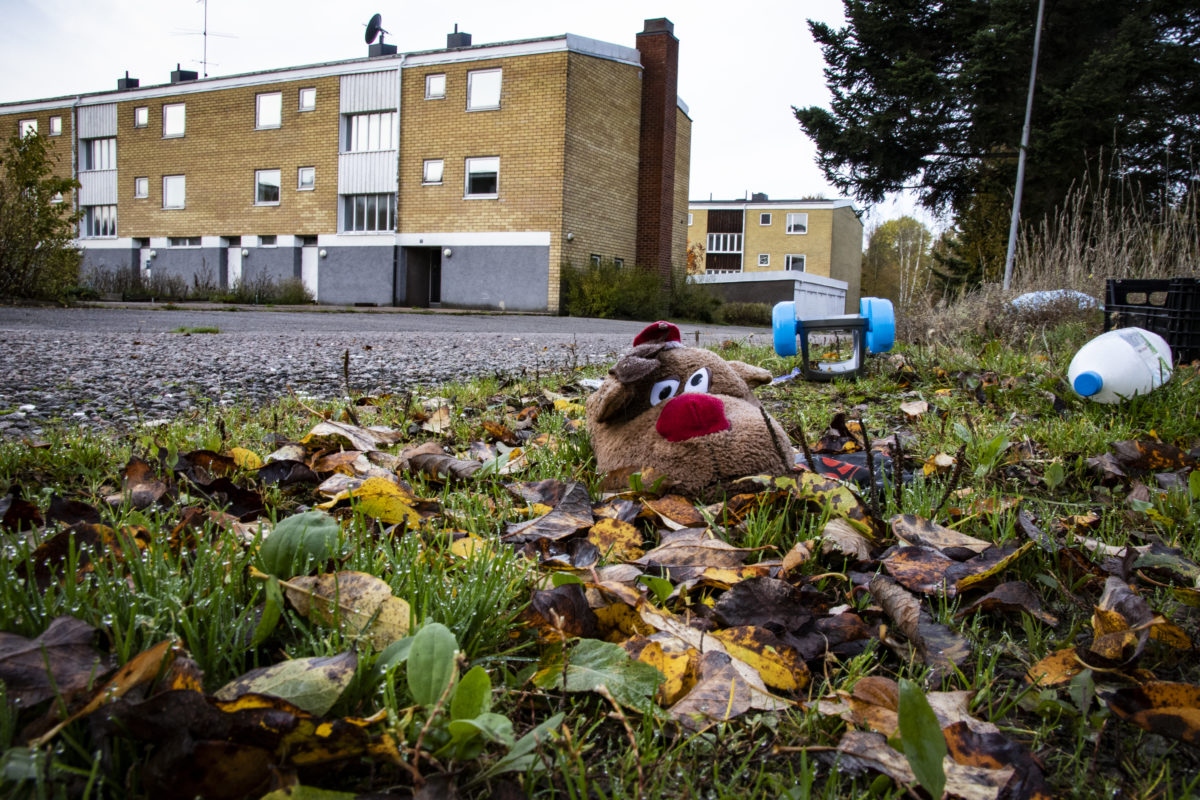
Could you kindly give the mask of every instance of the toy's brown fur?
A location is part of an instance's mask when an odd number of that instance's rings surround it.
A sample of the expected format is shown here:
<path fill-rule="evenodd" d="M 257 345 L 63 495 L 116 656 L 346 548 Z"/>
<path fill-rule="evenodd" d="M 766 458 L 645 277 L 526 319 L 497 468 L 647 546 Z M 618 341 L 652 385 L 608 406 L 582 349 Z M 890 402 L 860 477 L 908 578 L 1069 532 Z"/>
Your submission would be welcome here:
<path fill-rule="evenodd" d="M 600 472 L 653 468 L 675 480 L 675 491 L 697 496 L 731 478 L 761 473 L 781 474 L 790 468 L 784 460 L 791 448 L 784 430 L 763 408 L 751 389 L 771 381 L 768 371 L 737 361 L 725 361 L 711 351 L 680 346 L 677 342 L 655 342 L 636 346 L 616 363 L 601 386 L 586 402 L 586 418 Z M 675 396 L 652 405 L 651 392 L 656 387 L 661 398 L 670 394 L 670 379 L 680 382 Z M 688 398 L 687 394 L 707 394 L 716 400 Z M 707 391 L 701 391 L 705 368 L 707 372 Z M 727 426 L 723 427 L 719 417 L 722 412 Z M 694 385 L 687 392 L 690 377 Z M 672 402 L 677 407 L 665 411 Z"/>

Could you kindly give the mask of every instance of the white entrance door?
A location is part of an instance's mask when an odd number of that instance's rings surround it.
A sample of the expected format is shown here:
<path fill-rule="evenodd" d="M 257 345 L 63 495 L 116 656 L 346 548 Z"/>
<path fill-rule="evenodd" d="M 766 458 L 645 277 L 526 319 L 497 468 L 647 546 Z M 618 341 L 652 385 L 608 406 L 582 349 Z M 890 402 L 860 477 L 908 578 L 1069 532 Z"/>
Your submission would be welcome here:
<path fill-rule="evenodd" d="M 228 283 L 227 288 L 232 289 L 241 281 L 242 275 L 242 261 L 241 246 L 239 242 L 237 245 L 232 245 L 227 248 L 227 273 Z"/>
<path fill-rule="evenodd" d="M 319 257 L 317 245 L 302 246 L 302 281 L 304 286 L 312 295 L 314 300 L 318 299 L 318 269 Z"/>
<path fill-rule="evenodd" d="M 149 281 L 151 276 L 151 264 L 152 266 L 151 249 L 148 245 L 140 248 L 139 254 L 140 276 L 143 280 Z"/>

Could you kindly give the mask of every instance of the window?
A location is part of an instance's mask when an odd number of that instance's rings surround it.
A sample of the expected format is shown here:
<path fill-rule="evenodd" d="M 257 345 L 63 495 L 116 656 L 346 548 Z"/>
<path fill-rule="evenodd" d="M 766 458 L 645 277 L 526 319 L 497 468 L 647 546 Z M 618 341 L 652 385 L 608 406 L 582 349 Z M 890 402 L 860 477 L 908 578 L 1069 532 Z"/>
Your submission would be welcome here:
<path fill-rule="evenodd" d="M 395 149 L 395 135 L 396 111 L 352 115 L 347 117 L 347 141 L 346 152 L 363 152 Z"/>
<path fill-rule="evenodd" d="M 85 140 L 81 143 L 81 169 L 85 171 L 108 170 L 116 169 L 116 137 Z"/>
<path fill-rule="evenodd" d="M 298 176 L 297 189 L 300 191 L 311 191 L 315 189 L 315 167 L 300 167 L 298 170 Z"/>
<path fill-rule="evenodd" d="M 279 91 L 272 93 L 256 94 L 256 129 L 268 129 L 279 128 L 281 124 L 282 95 Z"/>
<path fill-rule="evenodd" d="M 310 111 L 315 110 L 316 96 L 316 90 L 313 86 L 306 88 L 301 88 L 298 95 L 299 99 L 298 106 L 298 111 Z"/>
<path fill-rule="evenodd" d="M 116 205 L 85 206 L 84 215 L 84 222 L 82 236 L 86 238 L 113 237 L 117 235 L 116 227 L 117 209 Z"/>
<path fill-rule="evenodd" d="M 134 198 L 148 198 L 148 177 L 136 177 L 134 180 Z"/>
<path fill-rule="evenodd" d="M 49 136 L 59 136 L 62 132 L 62 116 L 51 116 L 49 119 Z"/>
<path fill-rule="evenodd" d="M 60 204 L 64 201 L 64 197 L 61 192 L 57 192 L 51 197 L 50 202 L 53 204 Z"/>
<path fill-rule="evenodd" d="M 280 169 L 270 169 L 266 170 L 256 170 L 255 175 L 255 205 L 278 205 L 280 201 L 281 173 Z"/>
<path fill-rule="evenodd" d="M 186 107 L 184 103 L 163 105 L 162 109 L 163 115 L 163 138 L 178 137 L 184 136 L 186 125 Z"/>
<path fill-rule="evenodd" d="M 693 213 L 689 212 L 687 216 L 687 224 L 689 227 L 693 225 Z"/>
<path fill-rule="evenodd" d="M 602 260 L 601 255 L 592 253 L 594 254 L 590 254 L 590 261 L 591 265 L 597 267 L 601 266 Z"/>
<path fill-rule="evenodd" d="M 149 108 L 145 106 L 134 108 L 134 127 L 137 128 L 148 127 L 149 113 Z"/>
<path fill-rule="evenodd" d="M 371 194 L 369 195 L 346 195 L 343 199 L 343 231 L 352 232 L 385 231 L 395 230 L 396 198 L 394 194 Z"/>
<path fill-rule="evenodd" d="M 707 237 L 707 245 L 706 249 L 708 253 L 742 253 L 742 234 L 738 233 L 710 233 Z"/>
<path fill-rule="evenodd" d="M 760 226 L 770 226 L 772 223 L 772 214 L 768 212 L 766 213 L 760 213 L 760 220 L 759 222 Z"/>
<path fill-rule="evenodd" d="M 468 72 L 467 110 L 478 110 L 495 109 L 500 107 L 502 75 L 502 70 L 498 69 Z"/>
<path fill-rule="evenodd" d="M 485 158 L 466 158 L 466 197 L 493 198 L 498 197 L 498 179 L 499 157 L 487 157 Z"/>
<path fill-rule="evenodd" d="M 163 209 L 181 209 L 185 207 L 186 179 L 184 175 L 163 176 Z"/>
<path fill-rule="evenodd" d="M 786 232 L 789 234 L 807 234 L 808 213 L 787 213 L 787 228 Z"/>
<path fill-rule="evenodd" d="M 445 99 L 446 79 L 445 74 L 430 74 L 426 75 L 425 92 L 425 99 Z"/>
<path fill-rule="evenodd" d="M 259 237 L 259 247 L 277 247 L 277 235 L 265 235 Z"/>
<path fill-rule="evenodd" d="M 168 237 L 168 247 L 173 248 L 199 248 L 201 245 L 201 237 Z"/>
<path fill-rule="evenodd" d="M 806 255 L 789 254 L 785 256 L 785 265 L 787 270 L 797 271 L 801 272 L 805 271 Z"/>
<path fill-rule="evenodd" d="M 759 267 L 768 267 L 770 264 L 770 255 L 767 253 L 759 253 L 757 263 Z"/>
<path fill-rule="evenodd" d="M 38 129 L 37 120 L 35 119 L 19 120 L 19 134 L 21 138 L 37 133 Z"/>
<path fill-rule="evenodd" d="M 441 184 L 443 179 L 444 163 L 442 159 L 432 159 L 424 161 L 423 176 L 423 184 Z"/>
<path fill-rule="evenodd" d="M 624 265 L 624 259 L 618 258 L 614 258 L 613 261 L 614 266 L 621 269 Z"/>

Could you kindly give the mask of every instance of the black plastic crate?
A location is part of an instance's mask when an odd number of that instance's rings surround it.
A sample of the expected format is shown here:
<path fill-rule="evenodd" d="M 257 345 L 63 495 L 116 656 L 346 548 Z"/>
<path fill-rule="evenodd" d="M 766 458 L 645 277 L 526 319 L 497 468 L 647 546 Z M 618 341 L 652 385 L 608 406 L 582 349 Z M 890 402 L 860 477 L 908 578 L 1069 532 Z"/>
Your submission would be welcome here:
<path fill-rule="evenodd" d="M 1133 279 L 1107 280 L 1104 331 L 1125 327 L 1138 327 L 1158 333 L 1170 345 L 1175 363 L 1187 363 L 1200 358 L 1200 278 L 1176 278 L 1159 280 Z"/>

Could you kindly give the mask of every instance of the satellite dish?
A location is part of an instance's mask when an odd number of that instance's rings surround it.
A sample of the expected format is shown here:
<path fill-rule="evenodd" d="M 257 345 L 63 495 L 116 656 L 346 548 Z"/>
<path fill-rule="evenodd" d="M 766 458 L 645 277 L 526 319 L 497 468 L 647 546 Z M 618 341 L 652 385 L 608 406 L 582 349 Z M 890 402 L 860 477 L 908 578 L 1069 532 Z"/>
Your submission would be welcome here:
<path fill-rule="evenodd" d="M 375 13 L 366 25 L 365 40 L 367 44 L 373 43 L 378 36 L 380 40 L 380 44 L 383 44 L 382 34 L 388 33 L 386 30 L 382 29 L 381 14 Z"/>

